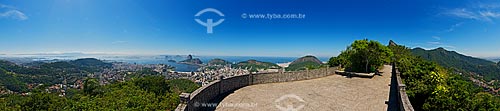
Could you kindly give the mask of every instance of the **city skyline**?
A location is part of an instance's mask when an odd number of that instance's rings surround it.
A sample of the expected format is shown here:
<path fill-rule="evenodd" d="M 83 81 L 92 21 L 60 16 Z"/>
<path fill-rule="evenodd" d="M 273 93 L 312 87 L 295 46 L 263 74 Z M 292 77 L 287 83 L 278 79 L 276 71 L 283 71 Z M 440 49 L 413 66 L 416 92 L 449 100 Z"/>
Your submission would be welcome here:
<path fill-rule="evenodd" d="M 324 57 L 337 55 L 349 45 L 352 41 L 362 39 L 376 40 L 384 44 L 391 40 L 395 42 L 412 48 L 419 47 L 426 49 L 441 47 L 471 56 L 480 57 L 500 57 L 500 28 L 498 24 L 500 16 L 500 2 L 491 0 L 474 1 L 470 0 L 459 0 L 454 2 L 425 0 L 421 1 L 371 1 L 365 0 L 343 1 L 312 1 L 300 0 L 293 2 L 282 0 L 271 2 L 263 0 L 253 0 L 233 1 L 229 0 L 215 1 L 197 1 L 193 0 L 177 1 L 168 1 L 158 0 L 142 2 L 131 0 L 84 1 L 82 0 L 16 1 L 0 0 L 0 54 L 70 53 L 104 54 L 149 55 L 159 55 L 163 54 L 180 55 L 192 54 L 197 55 L 230 56 L 275 56 L 296 57 L 306 55 L 314 55 Z M 206 28 L 195 21 L 195 14 L 206 8 L 213 8 L 222 12 L 225 16 L 204 15 L 199 19 L 225 19 L 224 22 L 214 27 L 212 34 L 206 34 Z M 295 18 L 257 19 L 247 18 L 252 14 L 304 14 L 305 18 Z"/>

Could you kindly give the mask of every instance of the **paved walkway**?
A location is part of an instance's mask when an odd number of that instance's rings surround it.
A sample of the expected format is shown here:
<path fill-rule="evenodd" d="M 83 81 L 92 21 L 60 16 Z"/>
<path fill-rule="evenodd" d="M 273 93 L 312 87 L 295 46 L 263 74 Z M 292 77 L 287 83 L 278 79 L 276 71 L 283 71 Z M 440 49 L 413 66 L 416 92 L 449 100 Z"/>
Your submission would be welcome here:
<path fill-rule="evenodd" d="M 237 90 L 233 93 L 224 98 L 218 106 L 216 110 L 221 111 L 232 111 L 236 110 L 241 111 L 278 111 L 282 110 L 289 111 L 383 111 L 387 110 L 387 104 L 385 104 L 389 97 L 390 86 L 388 86 L 391 80 L 391 66 L 386 65 L 382 71 L 383 72 L 382 76 L 375 75 L 373 78 L 357 78 L 359 77 L 348 78 L 344 76 L 336 75 L 316 79 L 299 81 L 280 83 L 263 84 L 248 86 Z"/>

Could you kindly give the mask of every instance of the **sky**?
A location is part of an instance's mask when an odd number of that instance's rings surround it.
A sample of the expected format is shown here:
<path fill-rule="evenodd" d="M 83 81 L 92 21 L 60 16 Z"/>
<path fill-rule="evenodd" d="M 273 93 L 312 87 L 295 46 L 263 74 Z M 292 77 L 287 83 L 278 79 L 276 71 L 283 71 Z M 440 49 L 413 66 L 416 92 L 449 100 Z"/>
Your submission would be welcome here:
<path fill-rule="evenodd" d="M 494 0 L 456 0 L 452 2 L 445 0 L 314 0 L 178 0 L 38 0 L 0 0 L 0 54 L 66 53 L 111 54 L 135 54 L 139 55 L 170 54 L 183 54 L 229 56 L 282 56 L 293 57 L 307 55 L 313 55 L 327 57 L 337 55 L 355 40 L 364 39 L 376 40 L 387 45 L 389 40 L 412 48 L 419 47 L 430 49 L 441 47 L 467 55 L 478 57 L 500 57 L 500 1 Z M 211 28 L 213 33 L 207 33 L 207 27 L 197 23 L 195 19 L 207 23 L 210 18 L 214 22 L 224 19 L 221 23 Z M 198 12 L 208 8 L 214 9 L 220 12 L 223 16 L 211 11 L 195 16 Z M 266 18 L 252 18 L 251 16 L 266 15 L 274 15 Z M 305 15 L 295 18 L 288 15 Z"/>

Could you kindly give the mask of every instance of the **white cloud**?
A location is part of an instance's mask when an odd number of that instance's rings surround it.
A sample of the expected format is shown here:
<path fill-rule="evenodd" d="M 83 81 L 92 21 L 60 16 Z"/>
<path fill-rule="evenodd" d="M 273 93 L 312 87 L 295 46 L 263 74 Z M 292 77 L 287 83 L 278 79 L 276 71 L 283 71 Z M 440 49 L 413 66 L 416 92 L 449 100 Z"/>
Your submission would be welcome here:
<path fill-rule="evenodd" d="M 21 20 L 25 20 L 29 18 L 23 13 L 17 10 L 9 10 L 9 11 L 2 13 L 0 13 L 0 17 L 12 18 L 14 19 Z"/>
<path fill-rule="evenodd" d="M 426 42 L 430 45 L 441 45 L 443 43 L 437 42 Z"/>
<path fill-rule="evenodd" d="M 462 18 L 476 20 L 490 22 L 495 19 L 500 18 L 500 13 L 492 10 L 486 9 L 475 9 L 476 11 L 464 8 L 457 8 L 459 9 L 454 9 L 445 11 L 443 14 L 460 18 Z"/>
<path fill-rule="evenodd" d="M 478 8 L 485 9 L 495 9 L 500 8 L 500 3 L 479 3 L 478 6 Z"/>
<path fill-rule="evenodd" d="M 463 22 L 459 22 L 461 23 L 454 24 L 451 26 L 450 27 L 450 28 L 445 31 L 447 32 L 453 32 L 455 29 L 463 24 Z"/>
<path fill-rule="evenodd" d="M 441 37 L 437 36 L 432 36 L 433 39 L 437 40 L 441 40 Z"/>
<path fill-rule="evenodd" d="M 20 20 L 27 20 L 28 18 L 24 13 L 18 10 L 14 7 L 1 4 L 0 5 L 0 9 L 4 9 L 7 11 L 3 12 L 0 12 L 0 18 L 10 18 Z"/>
<path fill-rule="evenodd" d="M 500 17 L 500 14 L 495 12 L 489 11 L 483 11 L 479 12 L 481 16 L 487 17 L 491 17 L 495 18 Z"/>
<path fill-rule="evenodd" d="M 455 49 L 457 47 L 450 45 L 439 45 L 438 47 L 448 48 L 451 49 Z"/>
<path fill-rule="evenodd" d="M 472 12 L 471 12 L 464 8 L 460 9 L 454 9 L 446 11 L 445 14 L 458 17 L 463 18 L 474 19 L 478 19 L 478 17 Z"/>
<path fill-rule="evenodd" d="M 451 45 L 446 44 L 438 41 L 433 41 L 429 42 L 426 43 L 428 44 L 424 45 L 428 47 L 424 48 L 425 49 L 432 49 L 436 48 L 441 47 L 448 49 L 456 49 L 456 47 Z"/>

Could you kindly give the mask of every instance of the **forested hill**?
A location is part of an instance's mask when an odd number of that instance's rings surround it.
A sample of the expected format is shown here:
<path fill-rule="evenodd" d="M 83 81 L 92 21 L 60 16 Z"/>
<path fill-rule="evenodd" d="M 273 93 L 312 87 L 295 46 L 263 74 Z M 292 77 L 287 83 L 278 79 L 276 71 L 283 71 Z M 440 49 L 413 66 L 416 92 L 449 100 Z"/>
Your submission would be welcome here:
<path fill-rule="evenodd" d="M 316 57 L 311 55 L 307 55 L 307 56 L 302 57 L 295 60 L 291 63 L 290 64 L 286 69 L 288 71 L 294 71 L 301 70 L 312 69 L 319 68 L 323 63 Z"/>
<path fill-rule="evenodd" d="M 427 60 L 433 61 L 441 65 L 442 66 L 454 69 L 459 71 L 463 71 L 476 73 L 483 76 L 487 80 L 495 79 L 499 80 L 500 78 L 500 67 L 495 63 L 494 62 L 461 54 L 454 51 L 449 51 L 443 48 L 439 48 L 431 50 L 427 50 L 420 48 L 415 48 L 413 49 L 412 50 L 412 54 L 418 56 L 419 56 Z"/>
<path fill-rule="evenodd" d="M 68 74 L 81 73 L 90 73 L 102 71 L 103 69 L 112 67 L 112 63 L 108 63 L 92 58 L 84 58 L 71 61 L 63 61 L 48 63 L 34 63 L 27 66 L 23 66 L 4 60 L 0 60 L 0 87 L 3 86 L 8 89 L 12 91 L 19 92 L 23 92 L 27 91 L 26 85 L 30 83 L 39 83 L 50 84 L 61 83 L 63 75 L 67 78 L 83 78 L 79 74 L 75 75 L 70 75 Z M 73 80 L 68 82 L 74 82 Z"/>
<path fill-rule="evenodd" d="M 241 68 L 245 69 L 246 68 L 253 72 L 264 69 L 274 69 L 279 68 L 281 67 L 277 65 L 277 64 L 269 62 L 258 61 L 253 59 L 245 61 L 243 61 L 238 63 L 234 65 L 233 64 L 233 68 Z"/>

